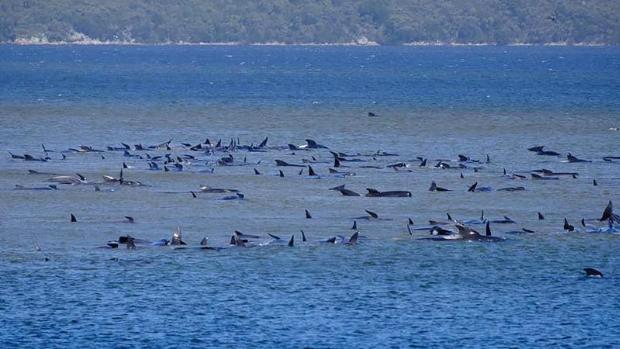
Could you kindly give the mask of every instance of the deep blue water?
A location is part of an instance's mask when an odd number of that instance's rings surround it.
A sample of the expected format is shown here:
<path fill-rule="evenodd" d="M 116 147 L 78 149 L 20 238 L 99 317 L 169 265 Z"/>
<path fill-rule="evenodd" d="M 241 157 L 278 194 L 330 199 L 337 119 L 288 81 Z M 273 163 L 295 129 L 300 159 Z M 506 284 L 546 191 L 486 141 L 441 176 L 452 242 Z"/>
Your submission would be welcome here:
<path fill-rule="evenodd" d="M 362 347 L 577 347 L 620 347 L 620 296 L 620 234 L 586 234 L 578 220 L 599 217 L 608 200 L 620 204 L 620 163 L 603 161 L 602 156 L 620 156 L 620 88 L 620 47 L 382 47 L 22 46 L 0 45 L 0 232 L 0 348 L 123 347 L 302 347 L 321 348 Z M 492 225 L 496 235 L 507 239 L 501 243 L 427 241 L 428 232 L 406 233 L 409 216 L 421 227 L 430 219 L 446 220 L 446 212 L 459 219 L 477 218 L 482 209 L 490 220 L 508 215 L 518 223 Z M 61 151 L 84 144 L 100 149 L 122 142 L 132 144 L 132 155 L 195 155 L 182 172 L 149 171 L 146 160 L 124 157 L 122 152 L 70 153 L 61 161 Z M 257 144 L 268 135 L 270 146 L 283 146 L 266 152 L 233 151 L 236 166 L 218 166 L 213 162 L 228 153 L 191 152 L 180 143 L 238 139 L 243 144 Z M 339 152 L 370 154 L 380 150 L 399 154 L 395 157 L 357 156 L 366 162 L 344 164 L 355 176 L 341 178 L 329 174 L 333 159 L 328 150 L 288 151 L 286 144 L 302 144 L 309 137 Z M 268 233 L 297 239 L 295 248 L 276 245 L 206 251 L 195 248 L 205 235 L 213 246 L 226 247 L 234 230 L 261 235 L 260 242 L 269 242 Z M 178 226 L 191 249 L 141 247 L 135 250 L 98 248 L 124 234 L 150 240 L 168 238 Z M 51 175 L 28 175 L 28 169 L 59 174 L 83 173 L 89 184 L 63 185 L 52 191 L 15 190 L 15 185 L 45 187 Z M 540 168 L 579 173 L 576 179 L 564 177 L 556 181 L 513 180 L 502 177 L 502 170 L 521 173 Z M 356 220 L 363 238 L 357 246 L 327 245 L 317 242 L 335 235 L 352 235 L 351 223 L 367 209 L 377 212 L 383 220 Z M 341 184 L 363 194 L 366 188 L 412 191 L 412 198 L 345 197 L 327 189 Z M 299 164 L 314 157 L 320 180 L 298 175 L 298 168 L 282 168 L 285 178 L 276 177 L 275 158 Z M 432 168 L 438 158 L 458 167 L 458 153 L 483 160 L 488 153 L 492 162 L 461 169 L 443 170 Z M 189 195 L 202 185 L 240 189 L 246 200 L 222 201 L 223 194 Z M 124 175 L 149 186 L 131 187 L 103 183 L 102 175 L 117 176 L 123 161 L 129 166 Z M 522 192 L 466 193 L 472 183 L 490 187 L 525 186 Z M 41 144 L 53 150 L 47 163 L 11 159 L 7 152 L 42 156 Z M 172 150 L 134 151 L 133 144 L 158 144 L 172 138 Z M 536 156 L 525 148 L 540 144 L 561 153 L 560 157 Z M 583 267 L 596 267 L 606 275 L 602 279 L 584 278 Z M 432 180 L 454 191 L 441 193 L 427 191 Z M 399 172 L 385 166 L 400 160 L 411 165 Z M 562 227 L 565 216 L 579 231 L 567 234 Z M 593 162 L 566 163 L 566 152 Z M 537 232 L 523 235 L 505 234 L 525 227 Z M 417 155 L 430 159 L 428 167 L 420 168 Z M 126 215 L 134 216 L 136 224 L 122 223 Z M 304 219 L 304 208 L 312 212 L 313 219 Z M 301 244 L 300 228 L 310 240 Z M 71 212 L 79 218 L 77 223 L 68 222 Z M 370 110 L 380 117 L 366 117 Z M 547 219 L 537 220 L 539 210 Z"/>

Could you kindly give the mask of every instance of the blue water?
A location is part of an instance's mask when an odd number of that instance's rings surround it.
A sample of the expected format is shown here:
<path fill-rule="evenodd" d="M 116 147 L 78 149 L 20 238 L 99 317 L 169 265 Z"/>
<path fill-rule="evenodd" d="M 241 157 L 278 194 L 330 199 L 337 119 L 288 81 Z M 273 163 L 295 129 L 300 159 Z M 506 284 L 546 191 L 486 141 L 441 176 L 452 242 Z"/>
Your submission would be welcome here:
<path fill-rule="evenodd" d="M 579 229 L 579 219 L 599 217 L 608 200 L 620 204 L 620 163 L 602 161 L 603 156 L 620 156 L 620 103 L 620 47 L 385 47 L 31 46 L 0 45 L 0 152 L 0 297 L 0 347 L 64 348 L 69 347 L 451 347 L 616 347 L 620 345 L 620 298 L 616 296 L 620 283 L 620 234 L 564 233 L 562 226 L 565 217 Z M 212 163 L 226 153 L 207 154 L 186 150 L 180 143 L 237 139 L 243 144 L 257 144 L 267 135 L 271 146 L 302 144 L 307 137 L 345 153 L 394 152 L 398 157 L 362 157 L 368 162 L 345 164 L 356 176 L 340 178 L 328 174 L 333 156 L 326 150 L 299 151 L 233 152 L 237 166 L 217 166 Z M 493 226 L 496 235 L 507 239 L 500 243 L 427 241 L 427 232 L 406 233 L 408 216 L 420 227 L 429 219 L 444 220 L 446 212 L 459 219 L 478 218 L 481 209 L 491 220 L 510 215 L 518 224 Z M 107 145 L 160 143 L 172 138 L 172 150 L 149 150 L 149 155 L 190 154 L 198 157 L 181 172 L 149 171 L 146 162 L 114 152 L 59 155 L 61 151 L 84 144 L 103 150 Z M 102 175 L 117 176 L 122 163 L 127 163 L 126 178 L 149 184 L 143 188 L 111 185 L 60 185 L 56 191 L 14 190 L 15 186 L 44 187 L 50 175 L 28 175 L 27 169 L 69 175 L 78 171 L 91 182 L 102 182 Z M 233 230 L 260 235 L 264 243 L 268 233 L 297 239 L 295 248 L 274 245 L 207 251 L 194 248 L 205 235 L 211 245 L 226 247 Z M 190 249 L 177 250 L 167 247 L 112 250 L 97 248 L 125 233 L 149 240 L 167 238 L 180 226 Z M 445 170 L 418 167 L 417 156 L 455 161 L 458 153 L 492 161 L 481 169 Z M 355 246 L 318 244 L 319 240 L 336 235 L 350 236 L 352 221 L 367 209 L 377 212 L 383 220 L 356 220 L 363 239 Z M 511 180 L 500 176 L 505 167 L 510 173 L 543 168 L 580 174 L 555 181 Z M 412 198 L 344 197 L 328 188 L 343 184 L 361 194 L 368 188 L 412 191 Z M 313 157 L 326 162 L 313 164 L 321 179 L 297 175 L 299 168 L 282 168 L 285 178 L 276 177 L 275 158 L 298 164 Z M 222 201 L 223 194 L 189 195 L 201 185 L 240 189 L 247 199 L 241 201 Z M 481 187 L 525 186 L 524 192 L 465 193 L 468 186 L 477 181 Z M 45 163 L 11 159 L 7 152 L 42 156 L 41 144 L 54 151 Z M 536 156 L 525 148 L 543 144 L 563 157 Z M 583 267 L 596 267 L 606 275 L 602 279 L 584 278 Z M 401 160 L 410 164 L 409 171 L 395 171 L 384 166 Z M 573 164 L 563 161 L 567 152 L 594 162 Z M 427 191 L 432 180 L 455 191 L 443 193 Z M 514 236 L 503 232 L 525 227 L 537 233 Z M 136 224 L 122 223 L 125 215 L 134 216 Z M 77 224 L 68 222 L 71 212 L 79 218 Z M 304 219 L 304 208 L 312 212 L 312 220 Z M 301 244 L 300 228 L 310 240 Z M 545 213 L 545 221 L 537 221 L 537 211 Z M 369 111 L 379 114 L 379 118 L 366 117 Z"/>

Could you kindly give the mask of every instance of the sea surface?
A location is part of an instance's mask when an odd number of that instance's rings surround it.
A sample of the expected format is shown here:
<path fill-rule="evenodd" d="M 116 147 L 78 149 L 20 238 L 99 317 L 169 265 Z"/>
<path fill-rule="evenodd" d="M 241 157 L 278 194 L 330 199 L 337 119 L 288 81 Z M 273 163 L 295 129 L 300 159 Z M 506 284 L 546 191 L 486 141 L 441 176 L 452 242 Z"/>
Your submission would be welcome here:
<path fill-rule="evenodd" d="M 185 347 L 338 348 L 417 347 L 476 348 L 557 347 L 620 348 L 620 234 L 585 234 L 579 220 L 599 217 L 609 200 L 620 206 L 620 162 L 603 161 L 602 157 L 620 155 L 620 86 L 620 47 L 376 47 L 210 46 L 0 46 L 0 348 L 170 348 Z M 407 232 L 407 218 L 414 220 L 413 228 L 428 226 L 428 220 L 447 221 L 446 213 L 459 220 L 476 219 L 482 212 L 490 219 L 512 218 L 517 224 L 492 224 L 493 234 L 507 239 L 501 242 L 430 241 L 428 231 Z M 101 248 L 125 234 L 148 240 L 168 239 L 179 226 L 188 248 L 138 246 L 136 250 Z M 150 171 L 147 161 L 105 148 L 128 143 L 132 156 L 193 155 L 181 171 Z M 268 136 L 266 151 L 190 151 L 183 143 L 258 144 Z M 16 185 L 45 189 L 52 174 L 28 174 L 28 170 L 64 175 L 82 174 L 88 183 L 57 186 L 59 190 L 16 190 Z M 261 236 L 254 248 L 227 247 L 234 230 Z M 544 168 L 559 172 L 578 172 L 578 176 L 546 181 L 531 180 L 529 171 Z M 329 150 L 355 155 L 339 170 L 353 172 L 353 177 L 329 174 L 334 159 Z M 412 198 L 376 198 L 363 196 L 367 188 L 411 191 Z M 354 219 L 361 236 L 357 245 L 319 243 L 338 234 L 348 240 Z M 221 200 L 231 193 L 199 193 L 200 186 L 237 189 L 245 195 L 244 200 Z M 103 175 L 116 176 L 125 162 L 124 180 L 140 181 L 143 187 L 103 183 Z M 277 159 L 300 165 L 309 160 L 320 178 L 309 177 L 307 169 L 274 166 Z M 42 143 L 49 150 L 47 162 L 15 160 L 8 153 L 44 157 Z M 287 144 L 304 145 L 307 138 L 330 148 L 290 151 Z M 526 148 L 542 144 L 562 156 L 539 156 Z M 350 198 L 328 189 L 342 184 L 363 195 Z M 134 144 L 155 145 L 171 140 L 169 149 L 134 150 Z M 286 240 L 295 235 L 295 247 L 272 243 L 268 232 Z M 584 267 L 596 268 L 605 274 L 601 279 L 585 278 Z M 459 169 L 458 154 L 482 161 Z M 473 183 L 494 188 L 489 192 L 467 193 Z M 227 248 L 218 251 L 197 249 L 204 236 L 211 246 Z M 216 161 L 232 153 L 234 166 L 219 166 Z M 502 177 L 503 171 L 525 174 L 525 181 Z M 83 144 L 106 152 L 70 152 Z M 567 152 L 592 163 L 567 163 Z M 452 192 L 429 192 L 432 181 Z M 495 189 L 522 185 L 526 191 L 504 192 Z M 529 234 L 506 234 L 521 227 L 536 231 Z M 434 168 L 440 158 L 456 169 Z M 564 232 L 564 217 L 579 231 Z M 399 162 L 410 165 L 397 171 L 385 166 Z M 378 213 L 379 219 L 366 219 L 366 209 Z M 419 167 L 419 157 L 429 159 L 427 167 Z M 124 216 L 133 216 L 135 223 L 126 223 Z M 302 243 L 300 229 L 309 239 Z M 471 226 L 483 233 L 484 225 Z"/>

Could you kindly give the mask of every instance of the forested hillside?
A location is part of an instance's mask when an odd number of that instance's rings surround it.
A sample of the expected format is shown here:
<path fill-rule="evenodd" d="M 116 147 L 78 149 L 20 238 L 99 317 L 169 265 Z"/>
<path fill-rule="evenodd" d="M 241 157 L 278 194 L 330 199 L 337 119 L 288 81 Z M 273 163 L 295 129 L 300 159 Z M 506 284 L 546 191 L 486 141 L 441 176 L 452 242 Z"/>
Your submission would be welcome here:
<path fill-rule="evenodd" d="M 358 41 L 363 38 L 382 44 L 399 44 L 415 42 L 474 43 L 547 43 L 552 42 L 620 44 L 620 0 L 470 0 L 466 1 L 448 0 L 161 0 L 0 0 L 0 41 L 7 42 L 23 39 L 36 39 L 50 42 L 87 40 L 136 42 L 141 43 L 188 42 L 228 42 L 251 43 L 279 42 L 288 43 L 346 43 Z"/>

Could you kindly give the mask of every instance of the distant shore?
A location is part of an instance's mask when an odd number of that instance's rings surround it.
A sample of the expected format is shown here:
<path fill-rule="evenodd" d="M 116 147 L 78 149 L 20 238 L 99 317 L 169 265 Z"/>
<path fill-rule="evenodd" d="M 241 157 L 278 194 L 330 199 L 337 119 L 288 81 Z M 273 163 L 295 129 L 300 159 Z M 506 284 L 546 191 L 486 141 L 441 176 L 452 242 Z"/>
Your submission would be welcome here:
<path fill-rule="evenodd" d="M 13 41 L 0 42 L 1 45 L 48 45 L 52 46 L 59 45 L 76 45 L 89 46 L 102 45 L 125 46 L 352 46 L 363 47 L 386 46 L 444 46 L 448 47 L 459 46 L 465 46 L 469 47 L 480 46 L 565 46 L 588 47 L 617 46 L 613 44 L 594 42 L 558 42 L 536 43 L 519 42 L 507 43 L 496 43 L 492 42 L 484 43 L 451 42 L 429 41 L 422 41 L 398 44 L 392 45 L 380 44 L 374 41 L 362 40 L 347 42 L 323 43 L 308 43 L 302 42 L 298 43 L 272 42 L 184 42 L 166 42 L 152 43 L 129 41 L 103 41 L 94 39 L 70 41 L 49 41 L 45 39 L 35 38 L 28 39 L 17 39 Z"/>

